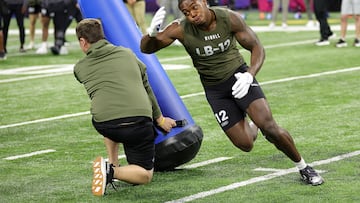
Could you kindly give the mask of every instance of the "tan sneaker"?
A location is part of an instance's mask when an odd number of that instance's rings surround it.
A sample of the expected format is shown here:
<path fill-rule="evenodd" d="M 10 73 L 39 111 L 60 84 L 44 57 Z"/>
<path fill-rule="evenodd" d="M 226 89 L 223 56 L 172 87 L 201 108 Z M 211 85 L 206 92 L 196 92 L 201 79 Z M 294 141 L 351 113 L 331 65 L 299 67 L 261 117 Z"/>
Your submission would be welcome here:
<path fill-rule="evenodd" d="M 106 184 L 106 168 L 105 161 L 103 157 L 98 157 L 94 160 L 93 165 L 93 174 L 92 189 L 92 193 L 96 196 L 103 196 L 105 192 Z"/>
<path fill-rule="evenodd" d="M 106 190 L 106 186 L 110 183 L 116 191 L 115 185 L 114 187 L 113 180 L 114 170 L 112 165 L 107 162 L 106 162 L 104 158 L 99 156 L 94 160 L 93 165 L 93 172 L 92 189 L 92 193 L 96 196 L 102 196 L 105 194 Z"/>

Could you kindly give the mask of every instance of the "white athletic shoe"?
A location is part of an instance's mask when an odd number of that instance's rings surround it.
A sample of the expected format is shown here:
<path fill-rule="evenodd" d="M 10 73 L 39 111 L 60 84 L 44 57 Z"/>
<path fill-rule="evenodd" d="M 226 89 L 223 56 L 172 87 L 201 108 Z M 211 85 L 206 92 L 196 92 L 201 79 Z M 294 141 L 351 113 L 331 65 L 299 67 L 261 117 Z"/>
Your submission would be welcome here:
<path fill-rule="evenodd" d="M 37 49 L 36 54 L 47 54 L 48 52 L 47 46 L 42 45 L 41 47 Z"/>
<path fill-rule="evenodd" d="M 285 29 L 288 27 L 287 23 L 282 23 L 282 28 Z"/>
<path fill-rule="evenodd" d="M 325 46 L 330 45 L 330 41 L 328 40 L 322 39 L 318 41 L 314 44 L 317 46 Z"/>
<path fill-rule="evenodd" d="M 31 41 L 26 48 L 27 50 L 31 50 L 35 48 L 34 44 L 35 43 Z"/>
<path fill-rule="evenodd" d="M 311 20 L 309 20 L 306 25 L 306 27 L 311 28 L 312 27 L 316 27 L 317 26 L 315 21 Z"/>
<path fill-rule="evenodd" d="M 61 46 L 60 50 L 59 55 L 68 55 L 68 53 L 69 53 L 67 48 L 65 46 Z"/>
<path fill-rule="evenodd" d="M 271 22 L 269 25 L 270 30 L 271 29 L 275 28 L 275 26 L 276 26 L 274 22 Z"/>

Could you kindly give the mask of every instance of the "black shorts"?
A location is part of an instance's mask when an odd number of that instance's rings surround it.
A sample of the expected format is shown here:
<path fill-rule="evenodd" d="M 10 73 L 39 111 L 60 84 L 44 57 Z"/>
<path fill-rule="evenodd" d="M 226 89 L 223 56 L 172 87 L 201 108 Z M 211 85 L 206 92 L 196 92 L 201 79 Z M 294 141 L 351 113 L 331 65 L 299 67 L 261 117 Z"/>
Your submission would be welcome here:
<path fill-rule="evenodd" d="M 246 110 L 250 104 L 255 100 L 261 98 L 266 98 L 260 86 L 255 78 L 251 86 L 250 86 L 248 94 L 244 97 L 240 99 L 236 99 L 232 94 L 232 87 L 237 80 L 234 75 L 227 80 L 219 84 L 211 86 L 204 87 L 206 97 L 214 113 L 214 115 L 220 126 L 222 127 L 223 131 L 227 130 L 235 124 L 246 117 Z M 234 74 L 238 72 L 245 72 L 249 67 L 245 64 L 236 70 Z"/>
<path fill-rule="evenodd" d="M 154 145 L 155 137 L 155 133 L 152 120 L 147 117 L 127 117 L 129 118 L 124 118 L 112 120 L 111 121 L 99 122 L 92 120 L 93 125 L 98 132 L 105 137 L 110 139 L 115 142 L 123 144 L 124 149 L 127 160 L 128 163 L 138 165 L 148 170 L 153 169 L 154 165 L 155 143 Z"/>
<path fill-rule="evenodd" d="M 28 13 L 31 14 L 37 14 L 41 13 L 41 6 L 39 5 L 35 5 L 33 6 L 29 6 L 28 9 Z"/>

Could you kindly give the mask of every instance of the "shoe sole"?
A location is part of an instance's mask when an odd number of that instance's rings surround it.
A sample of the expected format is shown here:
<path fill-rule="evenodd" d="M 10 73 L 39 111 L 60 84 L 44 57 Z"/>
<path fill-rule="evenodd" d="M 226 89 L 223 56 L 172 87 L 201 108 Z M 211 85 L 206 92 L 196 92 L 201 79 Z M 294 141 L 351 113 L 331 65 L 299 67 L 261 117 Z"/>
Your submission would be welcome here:
<path fill-rule="evenodd" d="M 337 43 L 336 47 L 338 48 L 347 47 L 347 44 L 342 44 L 338 45 Z"/>
<path fill-rule="evenodd" d="M 93 174 L 92 187 L 92 191 L 93 195 L 98 196 L 102 196 L 105 194 L 106 182 L 106 166 L 103 157 L 98 157 L 94 160 L 93 165 Z"/>
<path fill-rule="evenodd" d="M 320 176 L 321 179 L 317 182 L 311 182 L 308 178 L 301 176 L 301 180 L 305 183 L 313 186 L 318 186 L 323 184 L 324 183 L 324 179 L 321 177 Z"/>
<path fill-rule="evenodd" d="M 327 46 L 331 44 L 329 43 L 317 43 L 314 45 L 319 46 Z"/>

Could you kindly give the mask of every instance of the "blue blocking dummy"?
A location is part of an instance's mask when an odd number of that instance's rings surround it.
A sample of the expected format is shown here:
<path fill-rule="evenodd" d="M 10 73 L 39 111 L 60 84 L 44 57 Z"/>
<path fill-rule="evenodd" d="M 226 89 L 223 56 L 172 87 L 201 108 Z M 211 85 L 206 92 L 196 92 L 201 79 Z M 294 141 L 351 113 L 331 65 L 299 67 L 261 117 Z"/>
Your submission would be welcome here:
<path fill-rule="evenodd" d="M 140 51 L 140 42 L 142 35 L 122 0 L 78 0 L 84 18 L 96 18 L 101 20 L 104 30 L 105 35 L 107 40 L 114 44 L 132 49 L 137 56 L 146 66 L 150 84 L 158 101 L 163 115 L 177 120 L 178 127 L 172 129 L 170 133 L 164 134 L 161 130 L 156 129 L 158 134 L 155 140 L 155 171 L 161 171 L 172 170 L 181 165 L 188 162 L 194 158 L 198 152 L 200 148 L 203 136 L 201 128 L 195 124 L 193 120 L 175 89 L 158 60 L 154 54 L 145 54 Z"/>

